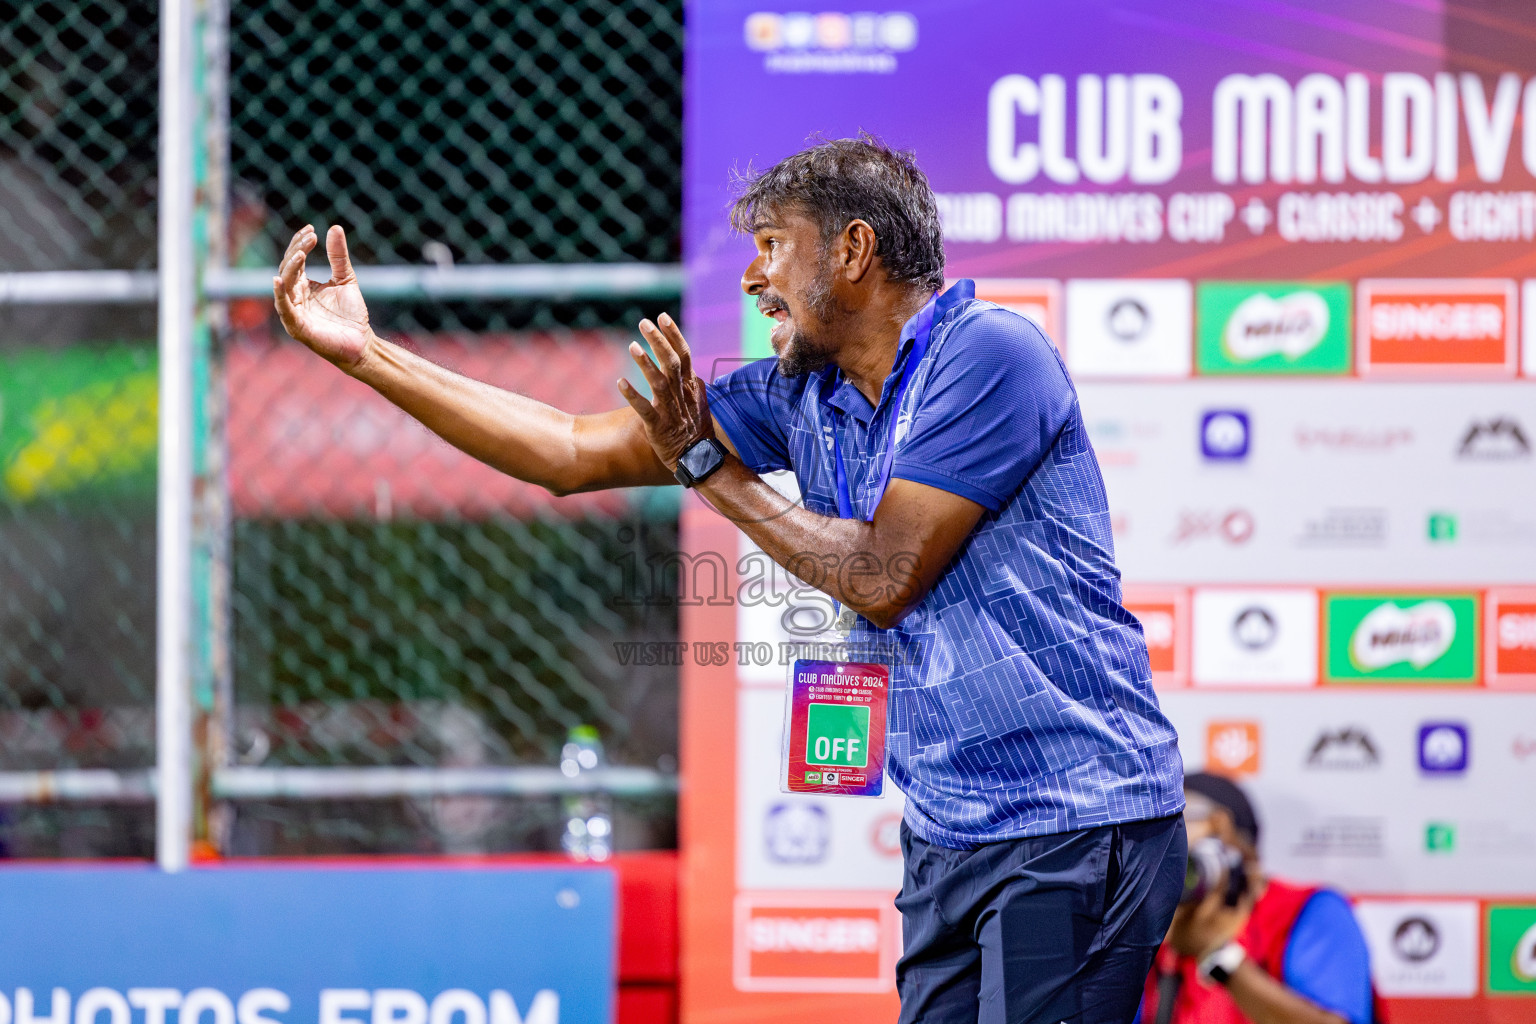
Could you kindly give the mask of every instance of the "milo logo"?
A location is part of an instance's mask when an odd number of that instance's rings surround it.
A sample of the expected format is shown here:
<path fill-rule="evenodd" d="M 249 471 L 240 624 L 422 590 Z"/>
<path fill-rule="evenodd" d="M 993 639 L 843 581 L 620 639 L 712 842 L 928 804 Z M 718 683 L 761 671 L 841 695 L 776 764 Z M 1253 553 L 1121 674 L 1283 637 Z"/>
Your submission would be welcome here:
<path fill-rule="evenodd" d="M 1326 682 L 1378 681 L 1389 682 L 1435 681 L 1445 683 L 1472 683 L 1478 679 L 1478 597 L 1474 595 L 1391 595 L 1325 594 L 1327 648 Z"/>
<path fill-rule="evenodd" d="M 1241 302 L 1228 320 L 1223 340 L 1228 354 L 1237 361 L 1250 362 L 1275 354 L 1294 360 L 1313 350 L 1325 338 L 1330 320 L 1327 304 L 1315 291 L 1299 291 L 1277 300 L 1263 293 L 1253 295 Z"/>
<path fill-rule="evenodd" d="M 1518 980 L 1527 983 L 1536 983 L 1536 924 L 1532 924 L 1516 942 L 1510 961 L 1511 972 Z"/>
<path fill-rule="evenodd" d="M 1262 283 L 1202 282 L 1197 289 L 1196 370 L 1202 374 L 1329 374 L 1349 372 L 1351 365 L 1350 324 L 1351 286 L 1340 283 Z"/>
<path fill-rule="evenodd" d="M 1494 905 L 1487 910 L 1488 955 L 1486 960 L 1485 988 L 1490 993 L 1527 995 L 1536 994 L 1536 905 L 1526 904 Z"/>
<path fill-rule="evenodd" d="M 1419 670 L 1433 663 L 1448 651 L 1456 635 L 1456 618 L 1450 607 L 1443 601 L 1427 601 L 1406 609 L 1390 603 L 1380 605 L 1365 616 L 1355 630 L 1350 643 L 1351 660 L 1363 670 L 1372 671 L 1405 662 Z"/>

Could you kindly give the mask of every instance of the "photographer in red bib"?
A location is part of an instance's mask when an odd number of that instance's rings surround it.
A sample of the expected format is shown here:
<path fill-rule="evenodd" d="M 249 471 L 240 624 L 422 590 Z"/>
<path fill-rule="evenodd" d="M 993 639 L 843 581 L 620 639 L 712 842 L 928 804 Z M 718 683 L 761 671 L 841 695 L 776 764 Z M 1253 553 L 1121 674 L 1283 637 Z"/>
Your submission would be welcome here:
<path fill-rule="evenodd" d="M 1294 885 L 1263 874 L 1258 852 L 1259 822 L 1249 798 L 1235 782 L 1202 771 L 1185 777 L 1186 821 L 1190 844 L 1190 860 L 1184 895 L 1147 985 L 1139 1024 L 1385 1024 L 1384 1012 L 1372 986 L 1367 945 L 1345 897 L 1330 888 Z"/>
<path fill-rule="evenodd" d="M 374 335 L 338 227 L 326 238 L 333 280 L 315 287 L 303 276 L 306 257 L 319 241 L 310 227 L 296 234 L 273 283 L 277 307 L 288 332 L 475 458 L 559 494 L 610 487 L 679 483 L 693 489 L 787 570 L 834 567 L 810 581 L 845 608 L 849 647 L 922 652 L 891 664 L 885 773 L 907 797 L 902 833 L 904 954 L 896 969 L 902 1021 L 932 1024 L 1128 1024 L 1177 901 L 1185 866 L 1182 766 L 1173 729 L 1157 705 L 1141 625 L 1122 605 L 1105 489 L 1072 383 L 1054 345 L 1031 320 L 975 297 L 971 281 L 946 284 L 936 196 L 911 156 L 866 137 L 819 143 L 744 181 L 730 220 L 756 247 L 740 286 L 773 321 L 774 355 L 705 382 L 677 323 L 665 315 L 642 323 L 631 353 L 652 394 L 620 381 L 621 408 L 578 417 L 456 375 Z M 761 477 L 792 470 L 803 497 L 791 505 Z"/>

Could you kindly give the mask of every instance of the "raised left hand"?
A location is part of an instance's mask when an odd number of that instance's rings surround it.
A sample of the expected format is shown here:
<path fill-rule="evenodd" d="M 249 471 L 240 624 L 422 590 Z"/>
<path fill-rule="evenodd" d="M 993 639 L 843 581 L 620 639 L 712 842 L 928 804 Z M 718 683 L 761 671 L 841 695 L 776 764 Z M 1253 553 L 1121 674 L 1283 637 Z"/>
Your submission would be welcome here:
<path fill-rule="evenodd" d="M 656 456 L 673 472 L 683 451 L 700 439 L 714 436 L 714 426 L 708 406 L 705 384 L 692 370 L 690 352 L 681 332 L 672 318 L 663 312 L 656 323 L 644 319 L 638 326 L 657 357 L 654 362 L 638 342 L 632 342 L 629 351 L 652 389 L 653 398 L 649 401 L 626 380 L 617 381 L 620 393 L 639 416 Z"/>

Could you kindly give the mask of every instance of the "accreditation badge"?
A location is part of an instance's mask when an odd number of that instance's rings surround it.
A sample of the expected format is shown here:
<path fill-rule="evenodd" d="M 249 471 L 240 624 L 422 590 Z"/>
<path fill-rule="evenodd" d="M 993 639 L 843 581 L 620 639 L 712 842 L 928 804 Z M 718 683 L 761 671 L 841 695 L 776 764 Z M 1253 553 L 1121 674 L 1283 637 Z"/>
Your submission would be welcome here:
<path fill-rule="evenodd" d="M 791 664 L 787 686 L 780 781 L 780 792 L 863 797 L 882 796 L 891 669 L 887 664 L 799 659 Z"/>

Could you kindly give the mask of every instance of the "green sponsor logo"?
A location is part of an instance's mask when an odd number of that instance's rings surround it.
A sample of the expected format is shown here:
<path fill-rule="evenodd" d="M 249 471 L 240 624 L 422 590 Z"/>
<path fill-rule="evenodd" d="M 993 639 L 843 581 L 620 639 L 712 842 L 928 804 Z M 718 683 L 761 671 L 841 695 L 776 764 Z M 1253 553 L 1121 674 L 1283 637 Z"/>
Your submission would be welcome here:
<path fill-rule="evenodd" d="M 1470 683 L 1476 681 L 1478 669 L 1477 598 L 1471 595 L 1330 595 L 1326 596 L 1327 645 L 1327 676 L 1329 681 L 1438 682 Z"/>
<path fill-rule="evenodd" d="M 1489 993 L 1536 994 L 1536 905 L 1496 906 L 1488 908 L 1488 952 L 1486 986 Z"/>
<path fill-rule="evenodd" d="M 806 784 L 820 784 L 822 780 L 822 773 L 819 771 L 808 771 L 804 773 L 804 780 Z"/>
<path fill-rule="evenodd" d="M 1425 832 L 1425 850 L 1432 853 L 1449 853 L 1454 850 L 1456 831 L 1454 825 L 1442 822 L 1432 822 L 1427 824 Z"/>
<path fill-rule="evenodd" d="M 1428 539 L 1433 542 L 1447 542 L 1454 541 L 1457 536 L 1457 520 L 1455 516 L 1447 513 L 1431 513 L 1428 518 L 1427 529 Z"/>
<path fill-rule="evenodd" d="M 23 350 L 0 357 L 0 497 L 21 502 L 107 491 L 153 496 L 155 485 L 158 387 L 154 347 L 147 344 L 81 347 L 59 350 Z"/>
<path fill-rule="evenodd" d="M 1197 372 L 1204 374 L 1346 374 L 1351 368 L 1351 288 L 1346 283 L 1253 283 L 1207 282 L 1199 284 L 1197 295 L 1198 329 L 1196 349 Z"/>
<path fill-rule="evenodd" d="M 743 358 L 751 360 L 772 357 L 773 353 L 770 338 L 772 330 L 777 324 L 774 320 L 763 315 L 757 308 L 756 297 L 742 293 L 741 316 L 741 353 Z"/>
<path fill-rule="evenodd" d="M 867 765 L 870 724 L 870 710 L 869 706 L 810 703 L 808 707 L 806 753 L 806 762 L 810 764 L 857 768 Z"/>

